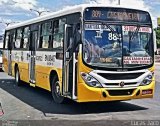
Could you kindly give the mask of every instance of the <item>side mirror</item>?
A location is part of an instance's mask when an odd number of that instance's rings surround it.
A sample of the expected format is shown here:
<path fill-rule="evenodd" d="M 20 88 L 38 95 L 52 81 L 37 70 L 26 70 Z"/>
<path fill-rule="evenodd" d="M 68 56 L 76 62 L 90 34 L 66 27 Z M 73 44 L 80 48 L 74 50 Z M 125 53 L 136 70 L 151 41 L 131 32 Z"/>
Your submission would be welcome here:
<path fill-rule="evenodd" d="M 157 32 L 153 31 L 153 36 L 154 48 L 154 52 L 158 51 L 157 50 L 157 46 L 156 37 L 156 33 Z"/>

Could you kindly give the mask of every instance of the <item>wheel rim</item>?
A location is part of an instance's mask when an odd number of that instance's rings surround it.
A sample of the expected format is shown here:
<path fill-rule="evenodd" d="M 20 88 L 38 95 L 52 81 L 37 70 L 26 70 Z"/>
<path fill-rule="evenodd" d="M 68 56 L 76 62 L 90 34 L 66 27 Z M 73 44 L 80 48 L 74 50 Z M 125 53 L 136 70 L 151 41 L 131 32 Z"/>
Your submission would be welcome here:
<path fill-rule="evenodd" d="M 60 87 L 59 82 L 58 80 L 55 84 L 55 91 L 54 91 L 56 96 L 59 98 L 60 96 L 61 98 Z"/>

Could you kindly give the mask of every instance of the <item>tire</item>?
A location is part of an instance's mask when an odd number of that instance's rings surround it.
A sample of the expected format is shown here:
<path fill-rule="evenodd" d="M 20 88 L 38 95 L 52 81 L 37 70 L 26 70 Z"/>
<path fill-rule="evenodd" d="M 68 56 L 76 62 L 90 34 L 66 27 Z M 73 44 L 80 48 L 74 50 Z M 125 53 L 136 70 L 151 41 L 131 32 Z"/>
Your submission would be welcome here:
<path fill-rule="evenodd" d="M 60 88 L 59 81 L 57 76 L 53 77 L 51 84 L 51 90 L 52 96 L 55 102 L 55 103 L 59 103 L 60 104 L 64 103 L 65 99 L 61 94 L 60 92 Z"/>
<path fill-rule="evenodd" d="M 21 86 L 21 82 L 22 83 L 20 79 L 20 75 L 19 70 L 17 67 L 15 70 L 15 81 L 17 86 Z"/>

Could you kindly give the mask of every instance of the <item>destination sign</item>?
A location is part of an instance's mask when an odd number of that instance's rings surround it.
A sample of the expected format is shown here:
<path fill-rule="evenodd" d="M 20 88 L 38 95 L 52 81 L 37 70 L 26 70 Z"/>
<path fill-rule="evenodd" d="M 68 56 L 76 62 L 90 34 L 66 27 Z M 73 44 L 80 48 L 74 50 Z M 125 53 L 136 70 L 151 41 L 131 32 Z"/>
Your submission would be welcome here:
<path fill-rule="evenodd" d="M 139 13 L 132 12 L 128 13 L 130 12 L 122 12 L 108 11 L 107 16 L 108 19 L 112 19 L 123 20 L 121 21 L 125 20 L 129 21 L 127 20 L 134 21 L 139 21 L 139 15 L 140 17 Z"/>
<path fill-rule="evenodd" d="M 123 59 L 124 64 L 151 64 L 152 58 L 150 57 L 124 57 L 124 61 Z"/>
<path fill-rule="evenodd" d="M 95 7 L 97 8 L 93 7 L 95 8 L 87 8 L 84 13 L 84 19 L 87 20 L 94 20 L 111 21 L 123 21 L 132 22 L 147 23 L 151 23 L 151 19 L 149 14 L 147 12 L 143 11 L 136 10 L 130 9 L 117 8 L 113 8 Z"/>
<path fill-rule="evenodd" d="M 131 31 L 133 32 L 137 30 L 137 27 L 135 26 L 122 26 L 123 31 L 128 31 L 126 32 Z M 149 27 L 139 27 L 138 32 L 148 33 L 152 33 L 152 29 Z"/>

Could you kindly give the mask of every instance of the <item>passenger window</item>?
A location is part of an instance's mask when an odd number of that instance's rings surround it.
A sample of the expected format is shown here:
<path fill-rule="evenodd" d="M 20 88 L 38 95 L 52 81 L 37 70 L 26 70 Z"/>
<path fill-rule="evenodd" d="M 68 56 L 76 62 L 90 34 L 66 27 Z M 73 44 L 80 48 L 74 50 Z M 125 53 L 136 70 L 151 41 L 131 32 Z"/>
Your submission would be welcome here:
<path fill-rule="evenodd" d="M 47 22 L 47 23 L 42 24 L 41 35 L 41 41 L 39 47 L 40 48 L 49 48 L 49 47 L 51 40 L 51 35 L 52 31 L 51 22 Z"/>
<path fill-rule="evenodd" d="M 23 48 L 27 49 L 29 46 L 29 27 L 25 27 L 24 29 L 23 36 Z"/>
<path fill-rule="evenodd" d="M 61 19 L 54 21 L 53 26 L 54 31 L 53 34 L 53 48 L 57 48 L 62 49 L 63 48 L 64 34 L 64 27 L 66 20 L 64 17 L 63 19 Z"/>
<path fill-rule="evenodd" d="M 6 32 L 5 40 L 5 44 L 4 48 L 7 49 L 8 47 L 9 38 L 10 32 Z"/>
<path fill-rule="evenodd" d="M 16 35 L 15 34 L 15 30 L 11 32 L 11 43 L 14 43 L 12 44 L 14 47 L 15 43 L 15 39 Z"/>
<path fill-rule="evenodd" d="M 15 46 L 14 44 L 15 48 L 20 48 L 22 36 L 22 29 L 17 29 L 16 39 L 15 42 Z"/>

